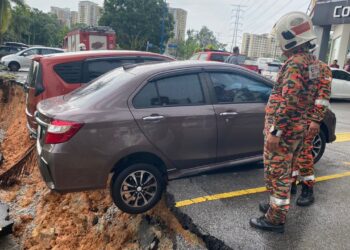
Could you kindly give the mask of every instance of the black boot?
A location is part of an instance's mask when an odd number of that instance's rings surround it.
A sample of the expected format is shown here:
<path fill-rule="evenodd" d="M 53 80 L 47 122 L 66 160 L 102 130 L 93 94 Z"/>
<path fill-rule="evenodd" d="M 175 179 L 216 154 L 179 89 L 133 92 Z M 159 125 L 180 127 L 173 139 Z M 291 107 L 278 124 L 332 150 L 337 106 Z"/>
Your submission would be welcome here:
<path fill-rule="evenodd" d="M 269 203 L 267 202 L 260 202 L 259 205 L 259 209 L 262 213 L 266 214 L 268 211 L 270 207 Z"/>
<path fill-rule="evenodd" d="M 276 225 L 269 222 L 265 217 L 266 216 L 263 216 L 259 218 L 254 218 L 250 220 L 250 225 L 255 228 L 267 231 L 277 232 L 282 233 L 284 232 L 284 224 L 282 224 Z"/>
<path fill-rule="evenodd" d="M 297 186 L 296 182 L 293 182 L 291 186 L 291 195 L 293 195 L 297 194 Z"/>
<path fill-rule="evenodd" d="M 297 205 L 300 206 L 307 206 L 311 205 L 314 201 L 313 188 L 303 183 L 302 184 L 302 192 L 300 196 L 298 197 L 297 201 Z"/>

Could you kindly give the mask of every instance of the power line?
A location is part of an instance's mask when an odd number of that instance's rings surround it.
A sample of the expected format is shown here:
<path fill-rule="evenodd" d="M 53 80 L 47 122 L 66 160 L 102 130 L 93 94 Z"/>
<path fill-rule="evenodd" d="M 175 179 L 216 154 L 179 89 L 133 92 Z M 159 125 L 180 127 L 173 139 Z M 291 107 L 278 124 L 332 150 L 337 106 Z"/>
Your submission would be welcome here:
<path fill-rule="evenodd" d="M 233 9 L 232 10 L 232 14 L 231 18 L 234 18 L 233 27 L 233 34 L 232 38 L 231 51 L 232 51 L 234 46 L 237 46 L 238 35 L 240 31 L 240 27 L 242 24 L 240 23 L 240 19 L 242 18 L 241 14 L 244 10 L 242 9 L 247 6 L 244 6 L 239 4 L 237 5 L 232 5 Z"/>

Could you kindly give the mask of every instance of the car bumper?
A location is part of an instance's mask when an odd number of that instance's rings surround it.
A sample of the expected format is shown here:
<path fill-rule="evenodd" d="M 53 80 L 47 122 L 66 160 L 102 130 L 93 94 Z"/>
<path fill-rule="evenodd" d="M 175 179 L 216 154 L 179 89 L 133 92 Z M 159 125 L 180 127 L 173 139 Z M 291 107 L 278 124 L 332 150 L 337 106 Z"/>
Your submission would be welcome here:
<path fill-rule="evenodd" d="M 52 145 L 48 144 L 41 145 L 37 138 L 37 150 L 39 157 L 39 166 L 42 177 L 49 189 L 61 192 L 82 191 L 84 190 L 106 188 L 109 171 L 98 171 L 101 167 L 106 165 L 106 163 L 102 157 L 87 157 L 89 152 L 84 153 L 84 155 L 78 154 L 79 150 L 68 147 L 64 148 L 63 144 Z"/>

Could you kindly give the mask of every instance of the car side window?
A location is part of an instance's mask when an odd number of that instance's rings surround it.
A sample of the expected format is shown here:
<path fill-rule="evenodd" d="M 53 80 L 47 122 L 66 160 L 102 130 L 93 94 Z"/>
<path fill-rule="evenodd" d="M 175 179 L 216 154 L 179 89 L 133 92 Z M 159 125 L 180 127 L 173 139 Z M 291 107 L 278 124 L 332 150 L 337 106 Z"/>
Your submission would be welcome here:
<path fill-rule="evenodd" d="M 22 55 L 23 57 L 25 53 L 27 55 L 25 56 L 38 55 L 39 54 L 39 50 L 37 49 L 32 49 L 22 52 L 21 56 Z"/>
<path fill-rule="evenodd" d="M 225 60 L 228 56 L 227 55 L 219 54 L 214 54 L 216 53 L 212 54 L 210 60 L 213 61 L 224 62 Z"/>
<path fill-rule="evenodd" d="M 66 83 L 70 84 L 81 83 L 82 81 L 82 67 L 83 63 L 80 61 L 76 61 L 78 62 L 72 62 L 60 64 L 54 66 L 54 70 Z"/>
<path fill-rule="evenodd" d="M 113 60 L 112 59 L 108 60 L 103 60 L 89 61 L 87 67 L 87 71 L 88 75 L 87 82 L 88 82 L 98 77 L 107 72 L 122 66 L 125 64 L 132 63 L 130 64 L 136 63 L 135 59 L 117 59 Z"/>
<path fill-rule="evenodd" d="M 62 51 L 51 49 L 41 49 L 41 54 L 44 55 L 56 53 L 60 53 Z"/>
<path fill-rule="evenodd" d="M 272 88 L 254 79 L 244 76 L 232 73 L 210 73 L 210 77 L 212 82 L 217 102 L 220 103 L 263 103 L 267 102 Z"/>
<path fill-rule="evenodd" d="M 164 78 L 147 84 L 135 97 L 133 101 L 135 108 L 144 108 L 160 106 L 177 106 L 200 105 L 205 104 L 205 101 L 203 92 L 199 78 L 198 74 L 187 74 L 189 75 L 184 75 Z"/>

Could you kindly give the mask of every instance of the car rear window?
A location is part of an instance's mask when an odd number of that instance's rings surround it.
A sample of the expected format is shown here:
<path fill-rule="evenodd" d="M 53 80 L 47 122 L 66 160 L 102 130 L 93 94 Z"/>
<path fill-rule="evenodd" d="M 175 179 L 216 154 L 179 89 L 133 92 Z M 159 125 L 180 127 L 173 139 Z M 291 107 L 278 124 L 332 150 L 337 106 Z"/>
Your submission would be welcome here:
<path fill-rule="evenodd" d="M 82 81 L 82 71 L 83 73 L 82 66 L 83 65 L 82 61 L 77 61 L 75 62 L 70 62 L 66 63 L 58 64 L 54 66 L 54 70 L 66 83 L 71 84 L 81 83 Z"/>
<path fill-rule="evenodd" d="M 228 55 L 221 54 L 217 54 L 213 53 L 210 58 L 211 62 L 212 61 L 224 62 L 228 56 Z"/>
<path fill-rule="evenodd" d="M 30 67 L 30 69 L 27 78 L 26 84 L 28 84 L 30 88 L 34 88 L 35 90 L 35 96 L 36 96 L 42 93 L 45 89 L 43 84 L 42 71 L 42 67 L 40 63 L 36 61 L 33 61 Z"/>
<path fill-rule="evenodd" d="M 201 53 L 198 59 L 198 60 L 202 61 L 206 61 L 208 57 L 208 54 L 204 53 Z"/>

